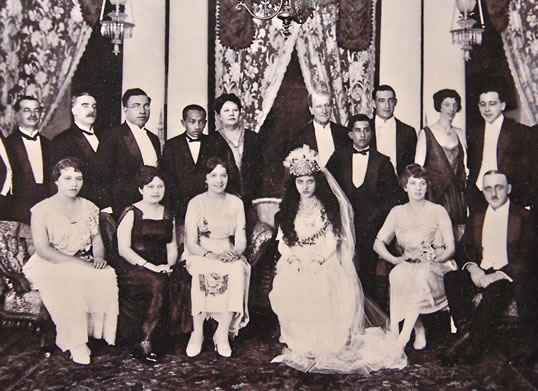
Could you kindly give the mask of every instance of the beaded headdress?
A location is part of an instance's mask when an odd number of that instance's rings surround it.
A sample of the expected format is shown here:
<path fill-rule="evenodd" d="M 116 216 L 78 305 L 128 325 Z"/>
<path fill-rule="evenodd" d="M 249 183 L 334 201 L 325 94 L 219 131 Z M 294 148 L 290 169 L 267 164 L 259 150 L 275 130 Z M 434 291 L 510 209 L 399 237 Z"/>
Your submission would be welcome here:
<path fill-rule="evenodd" d="M 321 169 L 317 161 L 317 152 L 305 144 L 303 147 L 295 149 L 287 156 L 283 163 L 285 167 L 289 169 L 290 173 L 295 176 L 313 175 L 315 173 L 321 171 Z"/>

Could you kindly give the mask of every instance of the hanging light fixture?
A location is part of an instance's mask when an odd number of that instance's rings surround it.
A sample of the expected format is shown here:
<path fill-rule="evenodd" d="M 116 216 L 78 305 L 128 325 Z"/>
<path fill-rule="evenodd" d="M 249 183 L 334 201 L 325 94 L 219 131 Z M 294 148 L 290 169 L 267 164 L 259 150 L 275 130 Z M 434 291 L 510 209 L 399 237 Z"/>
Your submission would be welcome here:
<path fill-rule="evenodd" d="M 292 22 L 302 24 L 310 17 L 313 10 L 312 0 L 236 0 L 236 8 L 239 12 L 240 8 L 245 8 L 252 17 L 261 20 L 268 20 L 277 17 L 282 20 L 284 30 L 283 32 L 285 36 L 289 36 L 291 33 L 289 30 Z"/>
<path fill-rule="evenodd" d="M 455 5 L 459 12 L 459 18 L 457 21 L 459 28 L 454 28 L 454 21 L 453 19 L 451 31 L 453 44 L 457 44 L 462 46 L 461 48 L 464 52 L 464 58 L 467 62 L 471 57 L 470 53 L 474 45 L 480 45 L 482 42 L 482 35 L 484 31 L 484 22 L 481 4 L 480 0 L 478 0 L 478 10 L 480 18 L 480 25 L 476 27 L 477 21 L 471 17 L 476 6 L 477 0 L 456 0 Z"/>
<path fill-rule="evenodd" d="M 104 20 L 104 12 L 106 0 L 104 0 L 102 8 L 100 22 L 101 20 L 101 34 L 105 37 L 109 37 L 114 45 L 113 52 L 117 56 L 120 52 L 120 46 L 125 38 L 131 38 L 134 26 L 134 23 L 128 22 L 127 19 L 127 15 L 125 12 L 125 7 L 127 0 L 110 0 L 110 3 L 116 8 L 106 15 L 111 19 L 107 20 Z M 121 5 L 122 9 L 119 9 Z"/>

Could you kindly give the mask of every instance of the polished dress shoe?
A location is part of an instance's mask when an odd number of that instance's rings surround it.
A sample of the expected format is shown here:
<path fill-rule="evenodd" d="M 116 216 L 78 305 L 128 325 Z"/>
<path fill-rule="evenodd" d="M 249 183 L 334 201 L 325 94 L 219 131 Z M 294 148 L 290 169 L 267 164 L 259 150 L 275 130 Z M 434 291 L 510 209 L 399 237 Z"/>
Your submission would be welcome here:
<path fill-rule="evenodd" d="M 152 349 L 150 341 L 142 341 L 134 350 L 133 356 L 143 362 L 150 363 L 158 363 L 158 356 Z"/>

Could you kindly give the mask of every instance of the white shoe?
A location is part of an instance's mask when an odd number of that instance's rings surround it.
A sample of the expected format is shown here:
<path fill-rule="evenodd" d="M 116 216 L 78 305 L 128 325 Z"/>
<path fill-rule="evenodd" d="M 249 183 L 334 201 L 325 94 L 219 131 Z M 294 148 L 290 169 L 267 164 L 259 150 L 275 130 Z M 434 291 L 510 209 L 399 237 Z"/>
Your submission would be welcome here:
<path fill-rule="evenodd" d="M 72 361 L 79 364 L 84 365 L 88 365 L 90 362 L 90 350 L 86 344 L 81 344 L 72 349 L 70 349 L 71 357 Z"/>
<path fill-rule="evenodd" d="M 202 332 L 200 337 L 196 336 L 194 332 L 192 332 L 186 349 L 186 353 L 188 357 L 194 357 L 200 354 L 202 346 L 203 340 L 203 334 Z"/>
<path fill-rule="evenodd" d="M 221 356 L 226 358 L 231 357 L 232 352 L 231 348 L 227 339 L 228 339 L 227 336 L 225 341 L 217 342 L 217 341 L 214 335 L 213 340 L 215 347 L 215 351 Z"/>
<path fill-rule="evenodd" d="M 415 339 L 413 344 L 413 348 L 416 350 L 423 350 L 426 346 L 427 344 L 424 327 L 423 329 L 422 327 L 422 331 L 418 333 L 415 332 Z"/>

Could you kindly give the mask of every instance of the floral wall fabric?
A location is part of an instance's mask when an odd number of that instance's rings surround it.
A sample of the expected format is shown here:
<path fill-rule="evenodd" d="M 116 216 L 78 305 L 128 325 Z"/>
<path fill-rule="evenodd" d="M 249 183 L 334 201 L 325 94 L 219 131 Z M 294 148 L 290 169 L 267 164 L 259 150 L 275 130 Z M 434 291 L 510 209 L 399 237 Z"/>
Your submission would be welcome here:
<path fill-rule="evenodd" d="M 301 28 L 297 42 L 297 49 L 303 75 L 307 88 L 310 93 L 316 89 L 323 89 L 329 91 L 333 98 L 336 110 L 333 110 L 333 121 L 345 125 L 349 116 L 358 113 L 372 114 L 371 95 L 374 79 L 375 46 L 372 38 L 368 50 L 354 51 L 339 47 L 336 36 L 336 22 L 339 10 L 337 5 L 331 4 L 325 7 L 320 7 L 313 15 Z M 373 16 L 370 20 L 373 29 Z"/>
<path fill-rule="evenodd" d="M 519 95 L 522 102 L 521 108 L 529 121 L 528 125 L 532 126 L 538 123 L 538 8 L 538 4 L 537 0 L 511 0 L 509 8 L 509 23 L 506 29 L 502 34 L 505 51 L 512 74 L 514 78 Z"/>
<path fill-rule="evenodd" d="M 370 99 L 374 75 L 375 46 L 372 39 L 376 34 L 371 34 L 369 47 L 365 50 L 356 51 L 341 48 L 338 44 L 336 33 L 340 7 L 337 1 L 318 1 L 312 16 L 302 26 L 292 22 L 290 36 L 286 38 L 282 32 L 282 22 L 276 18 L 268 21 L 254 20 L 254 32 L 252 42 L 239 48 L 233 48 L 223 44 L 230 42 L 229 38 L 219 37 L 219 26 L 226 25 L 229 32 L 230 19 L 224 20 L 222 13 L 228 0 L 217 1 L 217 35 L 215 45 L 215 97 L 225 92 L 238 94 L 243 104 L 243 118 L 244 126 L 258 132 L 271 108 L 279 89 L 293 50 L 297 50 L 302 71 L 308 91 L 312 92 L 315 88 L 326 88 L 332 93 L 336 109 L 333 113 L 333 120 L 344 125 L 349 115 L 361 112 L 371 114 L 372 110 Z M 375 27 L 374 18 L 376 0 L 367 0 L 371 2 L 369 22 L 372 28 L 364 30 L 370 34 Z M 364 0 L 357 4 L 364 10 Z"/>
<path fill-rule="evenodd" d="M 91 29 L 84 21 L 78 0 L 0 0 L 0 129 L 4 135 L 10 134 L 15 125 L 15 114 L 11 106 L 21 95 L 30 95 L 39 99 L 44 109 L 41 128 L 45 127 L 68 86 L 74 71 L 90 37 Z"/>

